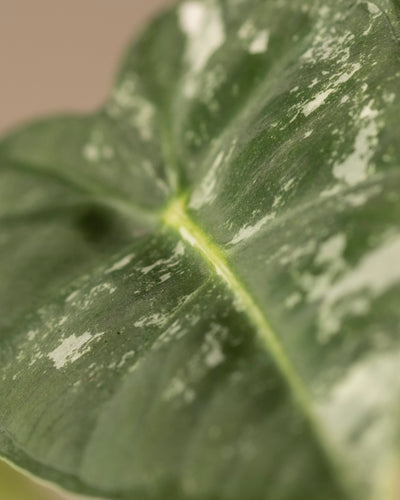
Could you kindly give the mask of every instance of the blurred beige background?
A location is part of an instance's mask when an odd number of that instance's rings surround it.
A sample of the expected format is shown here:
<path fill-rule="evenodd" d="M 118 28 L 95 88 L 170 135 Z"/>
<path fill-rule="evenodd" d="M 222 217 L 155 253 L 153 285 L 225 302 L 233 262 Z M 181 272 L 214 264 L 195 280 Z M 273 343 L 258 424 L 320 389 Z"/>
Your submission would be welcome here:
<path fill-rule="evenodd" d="M 106 95 L 121 52 L 133 35 L 153 14 L 172 2 L 172 0 L 0 0 L 0 133 L 23 120 L 45 113 L 74 110 L 91 110 L 99 104 Z"/>
<path fill-rule="evenodd" d="M 82 111 L 93 110 L 102 102 L 108 92 L 122 52 L 132 37 L 149 18 L 174 0 L 0 0 L 0 134 L 22 122 L 41 115 L 61 111 Z M 0 500 L 59 500 L 65 497 L 35 484 L 0 461 Z"/>

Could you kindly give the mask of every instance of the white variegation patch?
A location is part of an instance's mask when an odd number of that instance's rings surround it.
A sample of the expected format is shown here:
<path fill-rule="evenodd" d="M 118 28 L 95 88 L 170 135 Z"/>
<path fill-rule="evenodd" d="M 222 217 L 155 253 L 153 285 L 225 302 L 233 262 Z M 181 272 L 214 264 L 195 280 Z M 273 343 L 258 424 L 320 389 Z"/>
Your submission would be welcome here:
<path fill-rule="evenodd" d="M 400 266 L 395 264 L 399 262 L 400 250 L 400 237 L 396 237 L 384 243 L 363 257 L 357 266 L 343 274 L 339 279 L 332 283 L 319 295 L 322 301 L 319 311 L 319 317 L 318 321 L 321 339 L 327 339 L 333 334 L 338 332 L 343 318 L 349 315 L 365 315 L 368 311 L 372 300 L 400 283 Z"/>
<path fill-rule="evenodd" d="M 251 20 L 247 20 L 240 29 L 238 33 L 240 39 L 245 43 L 247 51 L 251 54 L 259 54 L 263 53 L 267 51 L 269 41 L 270 33 L 268 29 L 258 29 Z"/>
<path fill-rule="evenodd" d="M 274 219 L 276 215 L 272 211 L 272 213 L 266 215 L 253 224 L 247 224 L 240 228 L 238 232 L 234 236 L 229 243 L 229 245 L 236 245 L 252 237 L 258 233 L 266 224 Z"/>
<path fill-rule="evenodd" d="M 378 111 L 372 108 L 372 103 L 368 103 L 362 110 L 360 114 L 360 120 L 362 125 L 358 131 L 353 146 L 353 150 L 347 158 L 343 161 L 334 165 L 333 170 L 333 174 L 336 179 L 343 182 L 347 185 L 352 186 L 356 185 L 366 180 L 374 171 L 374 166 L 370 163 L 375 152 L 378 141 L 379 125 L 376 119 L 379 115 Z"/>
<path fill-rule="evenodd" d="M 198 75 L 207 64 L 210 58 L 225 41 L 225 36 L 224 27 L 220 10 L 216 3 L 212 1 L 203 2 L 197 1 L 187 1 L 182 4 L 179 9 L 179 21 L 181 29 L 187 38 L 186 53 L 185 57 L 188 68 L 188 73 L 185 80 L 184 91 L 186 97 L 190 98 L 194 96 L 197 91 L 198 81 Z"/>
<path fill-rule="evenodd" d="M 155 121 L 157 113 L 154 104 L 142 94 L 139 87 L 137 75 L 131 74 L 118 84 L 112 93 L 111 98 L 106 108 L 107 112 L 114 118 L 118 118 L 123 114 L 129 116 L 130 123 L 137 131 L 143 141 L 150 141 L 153 137 L 156 126 Z"/>
<path fill-rule="evenodd" d="M 360 63 L 356 63 L 350 66 L 349 71 L 345 71 L 341 74 L 334 80 L 329 82 L 329 87 L 321 91 L 316 95 L 309 101 L 303 105 L 302 113 L 306 116 L 308 116 L 325 103 L 326 99 L 332 94 L 336 92 L 341 84 L 346 83 L 361 67 Z"/>
<path fill-rule="evenodd" d="M 131 262 L 135 255 L 136 254 L 132 253 L 122 258 L 116 262 L 109 268 L 105 271 L 105 274 L 113 273 L 113 272 L 121 270 L 125 267 Z"/>
<path fill-rule="evenodd" d="M 62 340 L 60 344 L 52 351 L 48 353 L 48 357 L 53 363 L 56 369 L 64 368 L 67 365 L 73 363 L 79 359 L 91 349 L 91 344 L 99 339 L 104 333 L 104 332 L 93 334 L 87 331 L 81 335 L 77 336 L 73 334 Z"/>
<path fill-rule="evenodd" d="M 400 361 L 400 352 L 393 352 L 380 352 L 362 359 L 352 365 L 350 369 L 344 373 L 330 389 L 324 387 L 322 392 L 324 396 L 319 398 L 316 407 L 317 413 L 330 435 L 332 440 L 361 471 L 362 477 L 372 474 L 386 481 L 389 462 L 394 458 L 392 454 L 396 448 L 392 444 L 397 441 L 397 428 L 393 423 L 398 412 L 400 385 L 399 371 Z M 379 492 L 382 485 L 377 480 L 374 485 L 376 495 L 372 498 L 383 498 Z"/>

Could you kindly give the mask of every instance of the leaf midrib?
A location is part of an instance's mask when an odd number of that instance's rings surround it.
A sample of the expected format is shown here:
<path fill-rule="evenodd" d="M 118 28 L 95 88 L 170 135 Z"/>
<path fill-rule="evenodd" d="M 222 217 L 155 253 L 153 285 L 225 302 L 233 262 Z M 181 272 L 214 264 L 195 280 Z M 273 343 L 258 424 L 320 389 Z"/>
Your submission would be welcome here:
<path fill-rule="evenodd" d="M 283 347 L 262 311 L 245 287 L 231 269 L 223 252 L 203 231 L 189 215 L 186 210 L 186 197 L 176 195 L 163 211 L 156 211 L 152 213 L 120 197 L 116 198 L 113 193 L 94 193 L 88 186 L 66 176 L 57 174 L 51 169 L 44 169 L 28 163 L 11 160 L 12 167 L 52 178 L 57 181 L 71 186 L 83 194 L 92 195 L 94 199 L 112 206 L 119 211 L 128 213 L 132 216 L 147 219 L 156 225 L 155 219 L 161 220 L 164 224 L 178 233 L 183 240 L 197 250 L 209 266 L 218 274 L 254 327 L 258 338 L 266 351 L 270 354 L 271 358 L 289 389 L 293 398 L 309 425 L 311 432 L 315 435 L 316 442 L 331 469 L 336 473 L 335 478 L 343 491 L 344 497 L 349 500 L 357 497 L 351 480 L 335 451 L 329 438 L 326 434 L 313 410 L 312 398 L 293 364 L 284 351 Z M 165 142 L 169 142 L 170 138 L 166 138 Z"/>
<path fill-rule="evenodd" d="M 165 210 L 162 217 L 164 224 L 178 233 L 183 240 L 197 251 L 220 278 L 232 294 L 240 309 L 254 326 L 259 342 L 270 355 L 272 360 L 287 386 L 294 401 L 301 411 L 326 461 L 335 474 L 334 475 L 346 499 L 352 499 L 357 497 L 355 489 L 346 468 L 342 463 L 334 449 L 333 444 L 321 425 L 317 416 L 313 410 L 312 398 L 302 379 L 291 360 L 286 354 L 280 341 L 261 309 L 244 285 L 231 269 L 229 264 L 222 250 L 207 236 L 186 211 L 185 196 L 173 200 Z"/>

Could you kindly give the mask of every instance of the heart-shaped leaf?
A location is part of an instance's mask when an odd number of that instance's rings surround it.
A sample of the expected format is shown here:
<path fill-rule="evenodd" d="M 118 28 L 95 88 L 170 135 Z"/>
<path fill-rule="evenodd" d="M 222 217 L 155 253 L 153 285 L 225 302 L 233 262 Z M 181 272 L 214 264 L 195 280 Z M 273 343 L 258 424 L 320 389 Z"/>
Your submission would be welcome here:
<path fill-rule="evenodd" d="M 400 254 L 400 136 L 400 26 L 398 1 L 312 0 L 297 2 L 286 0 L 190 0 L 179 4 L 155 21 L 129 51 L 108 103 L 94 115 L 59 117 L 32 124 L 6 137 L 0 144 L 0 330 L 0 452 L 10 460 L 36 474 L 77 492 L 118 499 L 324 500 L 353 499 L 393 499 L 398 497 L 400 372 L 399 314 Z"/>

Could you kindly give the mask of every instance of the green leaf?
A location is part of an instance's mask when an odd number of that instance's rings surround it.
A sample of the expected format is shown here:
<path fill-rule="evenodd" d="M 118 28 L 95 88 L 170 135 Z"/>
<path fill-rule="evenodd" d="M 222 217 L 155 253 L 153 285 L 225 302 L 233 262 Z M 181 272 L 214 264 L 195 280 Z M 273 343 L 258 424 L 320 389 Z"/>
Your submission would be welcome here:
<path fill-rule="evenodd" d="M 71 495 L 67 496 L 60 494 L 52 489 L 43 484 L 37 484 L 37 480 L 27 477 L 27 475 L 17 471 L 12 467 L 2 461 L 0 463 L 0 481 L 2 498 L 9 500 L 67 500 L 71 500 Z"/>
<path fill-rule="evenodd" d="M 181 3 L 153 22 L 127 54 L 109 101 L 96 114 L 45 119 L 13 133 L 0 142 L 0 382 L 0 451 L 4 457 L 35 474 L 78 492 L 116 499 L 321 500 L 398 498 L 400 371 L 399 319 L 400 257 L 400 125 L 400 7 L 397 1 L 311 0 L 297 3 L 289 0 L 192 0 Z"/>

